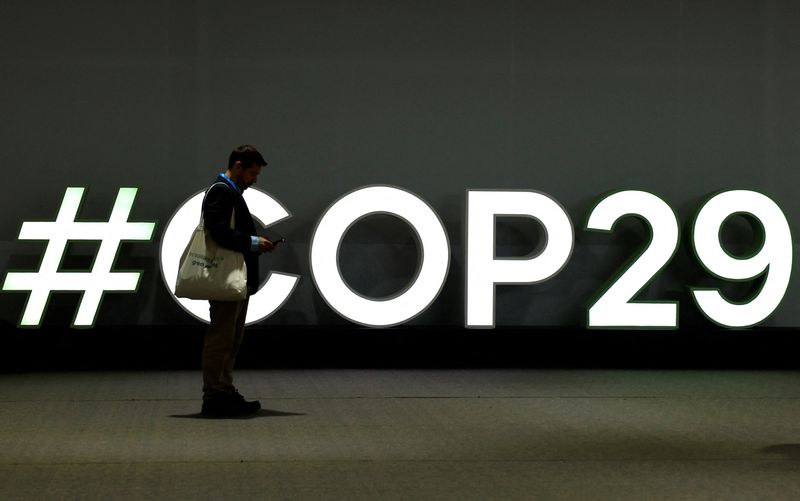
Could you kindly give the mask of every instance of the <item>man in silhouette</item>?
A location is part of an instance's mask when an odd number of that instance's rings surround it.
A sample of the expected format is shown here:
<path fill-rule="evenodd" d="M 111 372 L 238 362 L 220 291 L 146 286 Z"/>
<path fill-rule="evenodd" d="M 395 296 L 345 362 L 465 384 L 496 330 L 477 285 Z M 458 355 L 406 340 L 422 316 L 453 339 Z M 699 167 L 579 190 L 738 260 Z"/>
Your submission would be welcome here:
<path fill-rule="evenodd" d="M 259 282 L 258 257 L 265 252 L 271 252 L 275 247 L 270 240 L 257 234 L 254 222 L 243 197 L 243 191 L 254 184 L 266 163 L 261 154 L 252 145 L 241 145 L 230 154 L 226 171 L 220 173 L 206 194 L 203 204 L 203 216 L 205 227 L 218 245 L 242 253 L 247 269 L 248 297 L 240 301 L 210 301 L 210 324 L 205 335 L 202 359 L 203 385 L 203 401 L 201 415 L 211 417 L 229 417 L 256 413 L 262 407 L 258 401 L 246 401 L 233 384 L 233 371 L 237 354 L 242 341 L 249 297 L 257 291 Z"/>

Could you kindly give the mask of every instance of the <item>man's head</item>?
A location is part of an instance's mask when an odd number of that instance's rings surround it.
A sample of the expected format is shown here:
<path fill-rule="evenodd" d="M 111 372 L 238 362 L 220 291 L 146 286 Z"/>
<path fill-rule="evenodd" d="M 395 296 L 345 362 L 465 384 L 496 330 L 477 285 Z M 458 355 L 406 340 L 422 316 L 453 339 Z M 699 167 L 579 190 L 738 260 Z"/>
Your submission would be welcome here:
<path fill-rule="evenodd" d="M 245 190 L 257 181 L 258 175 L 261 173 L 262 167 L 268 165 L 261 155 L 253 145 L 241 145 L 232 151 L 229 157 L 228 165 L 226 175 L 238 185 L 240 189 Z"/>

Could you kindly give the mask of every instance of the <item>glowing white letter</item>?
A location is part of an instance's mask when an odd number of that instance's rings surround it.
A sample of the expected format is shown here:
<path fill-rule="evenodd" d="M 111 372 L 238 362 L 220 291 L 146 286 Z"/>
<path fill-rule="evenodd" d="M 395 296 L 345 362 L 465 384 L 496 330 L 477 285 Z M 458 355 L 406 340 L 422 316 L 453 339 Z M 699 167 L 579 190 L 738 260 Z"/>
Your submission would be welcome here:
<path fill-rule="evenodd" d="M 608 327 L 647 327 L 676 328 L 678 324 L 678 302 L 632 301 L 635 297 L 671 259 L 677 249 L 679 238 L 678 221 L 673 211 L 666 202 L 649 192 L 629 190 L 614 193 L 600 201 L 591 212 L 587 225 L 587 230 L 610 232 L 618 220 L 627 215 L 639 216 L 649 225 L 652 233 L 651 240 L 644 252 L 620 275 L 608 289 L 588 310 L 588 324 L 589 328 Z"/>
<path fill-rule="evenodd" d="M 544 281 L 557 274 L 568 261 L 572 251 L 574 240 L 572 224 L 565 210 L 553 199 L 546 194 L 530 191 L 477 191 L 469 190 L 468 195 L 467 220 L 467 280 L 466 307 L 467 327 L 494 327 L 495 300 L 494 295 L 496 284 L 531 284 Z M 534 218 L 541 223 L 547 234 L 545 247 L 535 257 L 524 259 L 495 259 L 495 220 L 496 216 L 518 216 Z"/>
<path fill-rule="evenodd" d="M 713 321 L 725 327 L 745 327 L 754 325 L 762 321 L 778 307 L 787 289 L 791 273 L 793 248 L 791 233 L 786 217 L 777 204 L 765 195 L 753 191 L 736 190 L 721 193 L 713 197 L 700 209 L 693 228 L 693 241 L 694 249 L 701 263 L 711 273 L 721 278 L 736 281 L 751 280 L 766 272 L 763 286 L 753 298 L 742 304 L 733 303 L 725 299 L 717 289 L 693 288 L 693 296 L 700 309 Z M 763 226 L 763 245 L 755 255 L 742 259 L 731 256 L 722 248 L 719 238 L 722 226 L 727 219 L 737 213 L 749 214 Z"/>
<path fill-rule="evenodd" d="M 414 194 L 396 187 L 384 186 L 371 186 L 358 189 L 337 200 L 322 216 L 312 238 L 310 261 L 312 276 L 319 292 L 328 305 L 343 317 L 353 322 L 372 327 L 384 327 L 400 324 L 423 312 L 435 299 L 443 286 L 449 266 L 449 244 L 445 230 L 437 215 L 429 205 Z M 352 290 L 342 278 L 338 264 L 338 251 L 343 236 L 351 226 L 364 217 L 377 212 L 396 216 L 406 221 L 416 232 L 422 248 L 418 274 L 414 282 L 400 295 L 387 300 L 377 300 L 361 296 Z"/>

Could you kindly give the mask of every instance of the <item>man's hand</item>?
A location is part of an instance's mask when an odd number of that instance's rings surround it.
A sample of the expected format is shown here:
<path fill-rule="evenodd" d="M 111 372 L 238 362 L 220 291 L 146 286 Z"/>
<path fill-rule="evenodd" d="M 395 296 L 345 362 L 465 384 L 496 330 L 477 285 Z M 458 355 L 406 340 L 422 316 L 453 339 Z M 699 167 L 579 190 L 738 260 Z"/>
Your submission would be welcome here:
<path fill-rule="evenodd" d="M 268 239 L 264 237 L 259 236 L 259 246 L 258 244 L 259 253 L 269 252 L 273 251 L 275 247 L 273 243 Z"/>

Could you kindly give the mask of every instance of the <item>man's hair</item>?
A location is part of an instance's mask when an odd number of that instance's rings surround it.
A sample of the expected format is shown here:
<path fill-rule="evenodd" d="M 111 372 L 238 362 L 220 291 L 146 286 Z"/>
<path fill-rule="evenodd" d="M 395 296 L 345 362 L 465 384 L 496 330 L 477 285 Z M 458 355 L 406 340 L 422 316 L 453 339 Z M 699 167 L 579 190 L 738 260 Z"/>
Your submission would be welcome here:
<path fill-rule="evenodd" d="M 245 144 L 238 147 L 231 152 L 228 163 L 228 168 L 231 168 L 237 161 L 241 163 L 242 167 L 246 169 L 255 165 L 264 167 L 268 164 L 254 146 Z"/>

